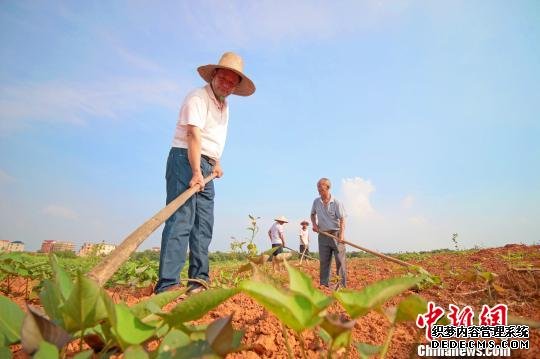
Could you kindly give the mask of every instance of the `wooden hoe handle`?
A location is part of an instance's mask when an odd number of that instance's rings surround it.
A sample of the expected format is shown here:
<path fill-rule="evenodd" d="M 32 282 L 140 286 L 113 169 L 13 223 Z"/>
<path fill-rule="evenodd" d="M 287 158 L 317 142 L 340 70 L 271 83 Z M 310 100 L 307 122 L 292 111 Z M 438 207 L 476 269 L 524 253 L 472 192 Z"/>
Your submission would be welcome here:
<path fill-rule="evenodd" d="M 190 187 L 175 199 L 140 226 L 128 236 L 107 256 L 88 273 L 89 277 L 96 281 L 101 286 L 108 280 L 139 246 L 142 242 L 148 238 L 152 232 L 158 228 L 162 224 L 179 208 L 194 194 L 198 191 L 199 187 Z M 204 179 L 205 185 L 216 177 L 214 173 Z"/>
<path fill-rule="evenodd" d="M 388 256 L 378 252 L 362 247 L 350 242 L 343 240 L 343 244 L 344 243 L 361 250 L 384 259 L 407 267 L 412 266 L 412 264 L 406 262 L 393 257 Z M 329 233 L 320 231 L 320 233 L 336 240 L 337 241 L 339 241 L 339 238 Z"/>

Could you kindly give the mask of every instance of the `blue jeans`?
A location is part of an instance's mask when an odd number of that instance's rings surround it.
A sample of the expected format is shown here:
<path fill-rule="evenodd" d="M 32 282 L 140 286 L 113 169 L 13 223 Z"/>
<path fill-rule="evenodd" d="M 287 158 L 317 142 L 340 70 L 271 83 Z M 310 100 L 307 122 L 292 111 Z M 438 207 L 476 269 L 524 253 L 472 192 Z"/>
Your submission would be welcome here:
<path fill-rule="evenodd" d="M 196 193 L 167 220 L 162 235 L 159 274 L 159 279 L 154 291 L 158 294 L 167 288 L 180 282 L 180 273 L 185 264 L 187 251 L 189 243 L 189 264 L 188 277 L 209 281 L 209 271 L 208 248 L 211 241 L 214 221 L 214 184 L 211 180 L 201 192 Z M 168 204 L 189 187 L 189 183 L 192 177 L 192 171 L 190 166 L 186 149 L 172 147 L 167 161 L 166 176 L 167 197 L 165 202 Z M 212 164 L 206 158 L 201 158 L 201 169 L 204 177 L 208 176 L 213 170 Z"/>

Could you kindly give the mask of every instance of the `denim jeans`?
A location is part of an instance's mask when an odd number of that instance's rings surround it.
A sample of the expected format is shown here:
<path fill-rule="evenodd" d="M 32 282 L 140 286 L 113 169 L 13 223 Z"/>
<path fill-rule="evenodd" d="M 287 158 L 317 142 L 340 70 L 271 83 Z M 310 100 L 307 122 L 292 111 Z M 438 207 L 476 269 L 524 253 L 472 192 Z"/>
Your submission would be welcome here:
<path fill-rule="evenodd" d="M 189 244 L 189 262 L 188 277 L 208 281 L 209 277 L 209 271 L 208 248 L 211 241 L 214 221 L 214 183 L 211 181 L 205 185 L 204 190 L 196 193 L 167 220 L 162 235 L 159 274 L 159 279 L 155 289 L 156 293 L 162 292 L 168 287 L 180 283 L 180 273 L 185 264 L 188 246 Z M 192 177 L 192 171 L 190 166 L 186 149 L 172 147 L 167 161 L 166 176 L 167 197 L 165 202 L 168 204 L 189 187 L 189 183 Z M 213 171 L 212 164 L 206 159 L 201 157 L 201 168 L 204 178 Z"/>
<path fill-rule="evenodd" d="M 320 285 L 329 286 L 330 273 L 332 258 L 332 254 L 334 255 L 336 263 L 336 271 L 341 280 L 340 283 L 342 288 L 346 288 L 346 251 L 344 243 L 338 243 L 334 239 L 319 233 L 318 237 L 320 264 Z M 339 232 L 335 231 L 325 231 L 338 236 Z"/>

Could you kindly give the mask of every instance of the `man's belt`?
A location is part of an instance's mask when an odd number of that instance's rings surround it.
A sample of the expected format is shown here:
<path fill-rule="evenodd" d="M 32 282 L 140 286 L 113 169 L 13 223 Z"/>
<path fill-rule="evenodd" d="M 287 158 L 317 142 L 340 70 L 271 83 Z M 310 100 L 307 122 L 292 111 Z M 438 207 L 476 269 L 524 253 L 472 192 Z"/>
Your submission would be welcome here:
<path fill-rule="evenodd" d="M 202 154 L 201 153 L 201 157 L 204 159 L 213 166 L 217 165 L 216 164 L 216 160 L 206 155 Z"/>

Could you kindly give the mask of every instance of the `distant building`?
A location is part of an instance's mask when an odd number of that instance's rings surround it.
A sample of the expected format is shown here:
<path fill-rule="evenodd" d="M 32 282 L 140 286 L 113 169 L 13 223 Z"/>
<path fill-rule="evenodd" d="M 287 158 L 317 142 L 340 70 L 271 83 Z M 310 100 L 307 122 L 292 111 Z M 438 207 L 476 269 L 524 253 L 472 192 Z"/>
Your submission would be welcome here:
<path fill-rule="evenodd" d="M 153 247 L 152 246 L 151 251 L 156 252 L 160 252 L 160 247 Z"/>
<path fill-rule="evenodd" d="M 103 255 L 107 255 L 113 251 L 116 247 L 116 245 L 108 244 L 103 242 L 101 243 L 95 243 L 85 242 L 78 253 L 79 256 L 98 255 L 96 256 Z"/>
<path fill-rule="evenodd" d="M 74 252 L 74 243 L 70 242 L 57 241 L 53 244 L 52 249 L 53 252 L 70 251 Z"/>
<path fill-rule="evenodd" d="M 13 241 L 8 244 L 8 247 L 7 252 L 23 252 L 24 250 L 24 243 L 20 241 Z"/>
<path fill-rule="evenodd" d="M 95 243 L 85 242 L 81 248 L 78 253 L 78 256 L 85 256 L 92 255 L 95 248 Z"/>
<path fill-rule="evenodd" d="M 10 241 L 6 240 L 0 240 L 0 252 L 7 252 L 9 247 Z"/>
<path fill-rule="evenodd" d="M 56 242 L 55 240 L 44 240 L 42 243 L 40 251 L 42 253 L 49 253 L 53 251 L 53 247 Z"/>

